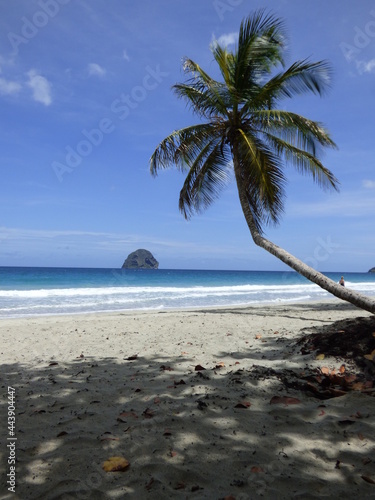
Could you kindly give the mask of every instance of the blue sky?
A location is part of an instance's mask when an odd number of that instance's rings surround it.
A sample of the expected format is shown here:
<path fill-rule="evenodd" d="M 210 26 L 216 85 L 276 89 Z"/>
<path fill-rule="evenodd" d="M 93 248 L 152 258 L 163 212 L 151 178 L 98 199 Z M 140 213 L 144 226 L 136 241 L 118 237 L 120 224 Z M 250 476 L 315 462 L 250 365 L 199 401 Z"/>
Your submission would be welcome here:
<path fill-rule="evenodd" d="M 185 55 L 196 61 L 210 74 L 216 72 L 209 46 L 214 39 L 233 42 L 242 19 L 258 8 L 265 7 L 284 19 L 289 33 L 287 63 L 308 57 L 312 60 L 329 59 L 334 71 L 332 88 L 325 98 L 310 96 L 283 102 L 284 106 L 325 124 L 339 148 L 326 153 L 323 160 L 341 182 L 340 193 L 325 192 L 289 167 L 285 213 L 279 227 L 266 229 L 266 237 L 320 270 L 363 272 L 375 265 L 375 112 L 375 6 L 371 0 L 356 3 L 349 0 L 303 2 L 296 0 L 261 1 L 231 0 L 140 0 L 136 2 L 119 0 L 15 0 L 0 3 L 0 170 L 0 266 L 55 266 L 120 267 L 127 254 L 138 248 L 148 248 L 164 268 L 284 270 L 284 265 L 253 244 L 240 208 L 234 183 L 228 186 L 219 200 L 203 214 L 186 221 L 178 211 L 178 195 L 183 182 L 182 174 L 170 169 L 153 178 L 149 172 L 149 158 L 160 141 L 173 130 L 194 123 L 197 119 L 171 91 L 171 85 L 184 80 L 180 62 Z"/>

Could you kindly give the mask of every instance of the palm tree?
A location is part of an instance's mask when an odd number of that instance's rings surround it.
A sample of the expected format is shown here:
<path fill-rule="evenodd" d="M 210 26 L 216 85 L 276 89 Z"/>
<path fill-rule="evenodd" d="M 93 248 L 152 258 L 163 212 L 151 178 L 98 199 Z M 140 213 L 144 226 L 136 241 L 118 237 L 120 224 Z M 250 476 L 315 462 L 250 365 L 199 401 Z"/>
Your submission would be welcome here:
<path fill-rule="evenodd" d="M 326 61 L 312 62 L 307 60 L 297 61 L 285 70 L 283 58 L 285 35 L 282 21 L 261 9 L 242 21 L 236 50 L 232 52 L 215 42 L 210 48 L 219 67 L 223 81 L 214 80 L 196 63 L 188 58 L 184 60 L 184 69 L 188 76 L 187 82 L 172 86 L 178 97 L 184 99 L 200 119 L 201 123 L 175 131 L 163 140 L 154 151 L 150 161 L 151 173 L 156 176 L 158 170 L 173 165 L 187 173 L 179 198 L 179 207 L 186 219 L 213 203 L 230 178 L 230 170 L 234 171 L 241 207 L 254 242 L 275 256 L 296 271 L 332 294 L 365 310 L 375 313 L 375 301 L 368 297 L 343 287 L 315 270 L 264 237 L 263 227 L 272 224 L 277 224 L 283 211 L 285 177 L 283 169 L 285 163 L 290 162 L 300 173 L 311 175 L 313 180 L 323 188 L 338 190 L 338 182 L 333 173 L 322 164 L 318 157 L 321 150 L 335 145 L 328 132 L 321 123 L 313 121 L 293 112 L 284 111 L 277 106 L 281 99 L 309 92 L 322 95 L 329 85 L 330 77 L 330 66 Z"/>

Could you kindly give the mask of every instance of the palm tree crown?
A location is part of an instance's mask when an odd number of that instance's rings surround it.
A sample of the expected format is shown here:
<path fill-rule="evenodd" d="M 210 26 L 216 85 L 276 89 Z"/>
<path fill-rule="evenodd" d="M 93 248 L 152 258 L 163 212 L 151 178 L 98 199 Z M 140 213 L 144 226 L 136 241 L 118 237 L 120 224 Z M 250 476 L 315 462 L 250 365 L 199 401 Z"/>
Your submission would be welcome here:
<path fill-rule="evenodd" d="M 282 110 L 277 107 L 281 99 L 308 92 L 321 94 L 329 87 L 330 75 L 329 65 L 324 61 L 317 62 L 299 61 L 284 69 L 283 53 L 285 46 L 283 22 L 262 10 L 256 12 L 241 23 L 237 46 L 233 53 L 215 42 L 210 48 L 219 67 L 223 81 L 214 80 L 196 63 L 189 59 L 184 59 L 184 69 L 188 76 L 187 82 L 172 86 L 177 96 L 184 99 L 200 119 L 201 123 L 175 131 L 161 142 L 151 157 L 151 172 L 156 176 L 158 169 L 175 165 L 182 170 L 187 170 L 187 176 L 180 194 L 179 207 L 186 218 L 210 205 L 227 182 L 230 168 L 234 167 L 239 192 L 257 230 L 262 233 L 263 226 L 272 223 L 278 223 L 283 210 L 285 178 L 283 169 L 285 162 L 291 162 L 302 174 L 310 174 L 321 187 L 338 189 L 336 177 L 318 160 L 321 148 L 336 146 L 321 124 L 295 113 Z"/>

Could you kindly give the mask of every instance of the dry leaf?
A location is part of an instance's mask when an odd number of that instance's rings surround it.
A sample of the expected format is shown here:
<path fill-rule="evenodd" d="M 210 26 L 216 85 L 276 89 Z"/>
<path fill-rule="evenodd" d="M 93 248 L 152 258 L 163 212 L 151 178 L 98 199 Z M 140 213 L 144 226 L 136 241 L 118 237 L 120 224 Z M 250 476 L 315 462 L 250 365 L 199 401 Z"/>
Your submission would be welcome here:
<path fill-rule="evenodd" d="M 181 385 L 186 385 L 186 383 L 182 378 L 181 380 L 177 382 L 175 380 L 174 382 L 174 386 Z"/>
<path fill-rule="evenodd" d="M 150 418 L 154 417 L 154 412 L 148 408 L 146 408 L 142 414 L 145 418 Z"/>
<path fill-rule="evenodd" d="M 235 405 L 235 408 L 241 408 L 245 409 L 250 407 L 251 405 L 252 404 L 248 401 L 243 401 Z"/>
<path fill-rule="evenodd" d="M 215 368 L 217 369 L 221 368 L 225 366 L 224 362 L 220 362 L 216 364 Z"/>
<path fill-rule="evenodd" d="M 251 468 L 251 472 L 256 473 L 261 473 L 265 471 L 259 466 L 254 466 Z"/>
<path fill-rule="evenodd" d="M 160 368 L 161 371 L 171 371 L 174 369 L 169 366 L 163 365 L 162 365 Z"/>
<path fill-rule="evenodd" d="M 298 399 L 293 397 L 281 396 L 275 396 L 270 400 L 270 404 L 281 404 L 290 405 L 295 404 L 299 404 L 302 402 Z"/>
<path fill-rule="evenodd" d="M 375 482 L 371 477 L 362 475 L 361 478 L 365 481 L 371 484 L 375 484 Z"/>
<path fill-rule="evenodd" d="M 153 477 L 152 476 L 149 482 L 145 487 L 148 491 L 151 489 L 154 482 L 155 481 Z"/>
<path fill-rule="evenodd" d="M 316 360 L 323 360 L 325 357 L 325 355 L 323 354 L 319 354 L 316 356 Z"/>
<path fill-rule="evenodd" d="M 339 371 L 342 375 L 345 371 L 345 365 L 341 365 L 339 369 Z"/>
<path fill-rule="evenodd" d="M 353 390 L 357 391 L 361 391 L 365 389 L 366 389 L 366 387 L 364 383 L 362 382 L 355 382 L 357 383 L 353 383 L 352 388 Z"/>
<path fill-rule="evenodd" d="M 130 417 L 134 418 L 138 418 L 137 414 L 135 412 L 131 411 L 132 412 L 122 412 L 117 419 L 117 421 L 124 422 L 126 422 L 127 418 Z"/>
<path fill-rule="evenodd" d="M 174 490 L 179 490 L 184 489 L 186 488 L 186 484 L 182 482 L 179 482 L 179 484 L 178 482 L 174 488 Z"/>
<path fill-rule="evenodd" d="M 130 463 L 125 458 L 121 457 L 110 457 L 108 460 L 103 463 L 102 467 L 105 472 L 108 472 L 123 471 L 129 467 Z"/>
<path fill-rule="evenodd" d="M 323 374 L 325 375 L 329 375 L 330 373 L 330 371 L 328 367 L 323 367 L 320 369 Z"/>
<path fill-rule="evenodd" d="M 195 371 L 201 371 L 206 369 L 201 365 L 200 366 L 199 364 L 195 366 Z"/>
<path fill-rule="evenodd" d="M 262 335 L 258 334 L 256 336 L 255 334 L 255 339 L 261 339 L 262 337 Z"/>

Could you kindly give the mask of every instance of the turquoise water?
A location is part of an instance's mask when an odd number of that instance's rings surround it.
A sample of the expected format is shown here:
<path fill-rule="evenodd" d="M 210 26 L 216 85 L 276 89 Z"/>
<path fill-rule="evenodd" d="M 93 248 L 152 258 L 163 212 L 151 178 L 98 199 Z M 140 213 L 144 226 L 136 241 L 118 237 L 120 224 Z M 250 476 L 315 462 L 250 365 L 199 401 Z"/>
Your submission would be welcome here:
<path fill-rule="evenodd" d="M 329 299 L 331 295 L 294 272 L 173 270 L 132 270 L 110 269 L 0 267 L 0 317 L 12 317 L 51 314 L 67 314 L 110 311 L 164 309 L 271 303 L 281 303 Z M 375 296 L 375 273 L 344 273 L 347 286 L 365 294 Z M 340 278 L 340 273 L 325 274 L 337 282 Z"/>

